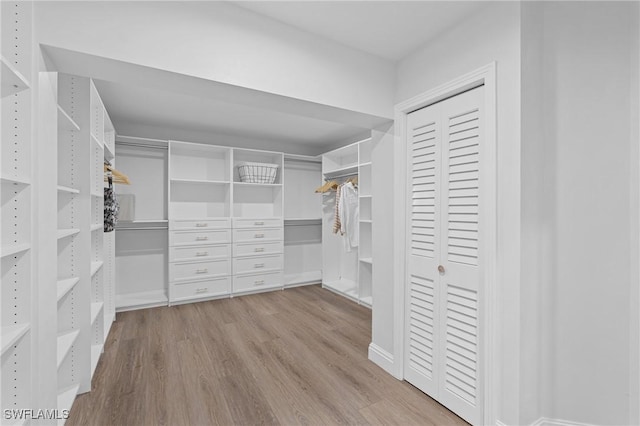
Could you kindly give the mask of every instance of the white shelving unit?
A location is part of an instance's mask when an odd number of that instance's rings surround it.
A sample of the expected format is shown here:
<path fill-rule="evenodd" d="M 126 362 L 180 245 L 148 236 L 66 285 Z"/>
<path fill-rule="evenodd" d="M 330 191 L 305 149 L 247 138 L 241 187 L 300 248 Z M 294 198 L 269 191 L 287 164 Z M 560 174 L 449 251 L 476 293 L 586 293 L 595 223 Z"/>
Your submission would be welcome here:
<path fill-rule="evenodd" d="M 322 196 L 313 191 L 322 184 L 322 158 L 285 154 L 284 161 L 284 286 L 289 287 L 321 283 L 322 277 Z"/>
<path fill-rule="evenodd" d="M 323 273 L 322 282 L 324 287 L 342 295 L 364 306 L 371 307 L 373 303 L 371 286 L 373 262 L 372 255 L 372 234 L 371 159 L 372 139 L 368 139 L 328 152 L 322 156 L 323 168 L 323 175 L 326 180 L 336 180 L 341 182 L 350 177 L 358 176 L 359 240 L 359 246 L 348 253 L 345 248 L 343 238 L 333 233 L 333 226 L 335 214 L 336 192 L 330 192 L 323 195 L 322 220 L 323 227 L 322 236 Z"/>
<path fill-rule="evenodd" d="M 2 128 L 0 152 L 0 193 L 2 200 L 0 208 L 0 244 L 2 284 L 0 302 L 1 363 L 2 367 L 0 401 L 0 409 L 18 409 L 32 407 L 35 402 L 34 376 L 36 371 L 32 362 L 32 355 L 36 341 L 37 307 L 34 303 L 36 289 L 32 273 L 33 265 L 33 233 L 32 215 L 35 208 L 33 200 L 33 168 L 35 154 L 32 150 L 32 110 L 35 94 L 32 88 L 33 73 L 32 60 L 32 2 L 3 2 L 1 4 L 1 100 Z"/>

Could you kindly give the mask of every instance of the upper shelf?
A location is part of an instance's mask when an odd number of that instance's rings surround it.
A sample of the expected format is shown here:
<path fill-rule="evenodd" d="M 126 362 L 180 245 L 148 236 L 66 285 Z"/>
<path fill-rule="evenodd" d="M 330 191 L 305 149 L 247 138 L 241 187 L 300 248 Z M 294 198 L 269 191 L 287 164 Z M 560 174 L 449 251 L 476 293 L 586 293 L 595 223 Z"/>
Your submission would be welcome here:
<path fill-rule="evenodd" d="M 1 63 L 1 74 L 2 78 L 1 83 L 1 97 L 3 98 L 20 92 L 29 88 L 30 85 L 27 79 L 2 55 L 0 59 Z"/>
<path fill-rule="evenodd" d="M 358 173 L 358 166 L 357 162 L 352 164 L 346 165 L 341 167 L 325 171 L 323 174 L 328 179 L 337 177 L 344 176 L 354 175 Z"/>

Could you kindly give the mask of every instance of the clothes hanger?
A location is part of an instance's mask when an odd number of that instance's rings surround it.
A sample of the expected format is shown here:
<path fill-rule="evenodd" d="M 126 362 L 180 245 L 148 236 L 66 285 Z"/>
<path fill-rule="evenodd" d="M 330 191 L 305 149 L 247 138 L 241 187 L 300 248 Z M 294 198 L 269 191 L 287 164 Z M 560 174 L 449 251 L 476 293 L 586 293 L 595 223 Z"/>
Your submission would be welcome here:
<path fill-rule="evenodd" d="M 315 190 L 316 193 L 324 193 L 328 192 L 332 190 L 336 190 L 338 186 L 339 185 L 337 181 L 333 180 L 326 182 Z"/>
<path fill-rule="evenodd" d="M 104 170 L 107 174 L 105 176 L 105 181 L 109 181 L 110 176 L 109 175 L 110 173 L 112 182 L 115 183 L 129 185 L 131 184 L 129 178 L 125 175 L 114 168 L 110 165 L 106 163 L 104 165 Z"/>

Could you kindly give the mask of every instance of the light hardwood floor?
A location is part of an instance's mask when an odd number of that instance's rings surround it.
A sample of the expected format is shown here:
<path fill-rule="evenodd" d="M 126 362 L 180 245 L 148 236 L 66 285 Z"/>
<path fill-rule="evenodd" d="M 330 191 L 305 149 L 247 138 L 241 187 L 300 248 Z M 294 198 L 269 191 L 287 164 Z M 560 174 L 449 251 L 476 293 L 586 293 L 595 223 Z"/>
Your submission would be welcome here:
<path fill-rule="evenodd" d="M 371 333 L 371 311 L 317 286 L 308 286 L 287 290 L 186 305 L 149 309 L 118 314 L 93 380 L 93 391 L 79 396 L 74 403 L 67 425 L 169 425 L 340 424 L 465 425 L 464 421 L 409 384 L 395 379 L 367 359 L 367 349 Z"/>

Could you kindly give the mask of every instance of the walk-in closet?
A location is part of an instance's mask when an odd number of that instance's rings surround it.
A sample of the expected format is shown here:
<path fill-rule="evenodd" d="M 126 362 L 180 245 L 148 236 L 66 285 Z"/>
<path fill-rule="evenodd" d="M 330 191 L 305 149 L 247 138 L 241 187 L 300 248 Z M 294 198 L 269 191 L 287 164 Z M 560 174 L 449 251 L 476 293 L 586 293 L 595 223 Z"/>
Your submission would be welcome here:
<path fill-rule="evenodd" d="M 640 425 L 640 2 L 490 1 L 67 1 L 1 0 L 0 5 L 0 426 L 338 424 L 591 426 Z"/>

